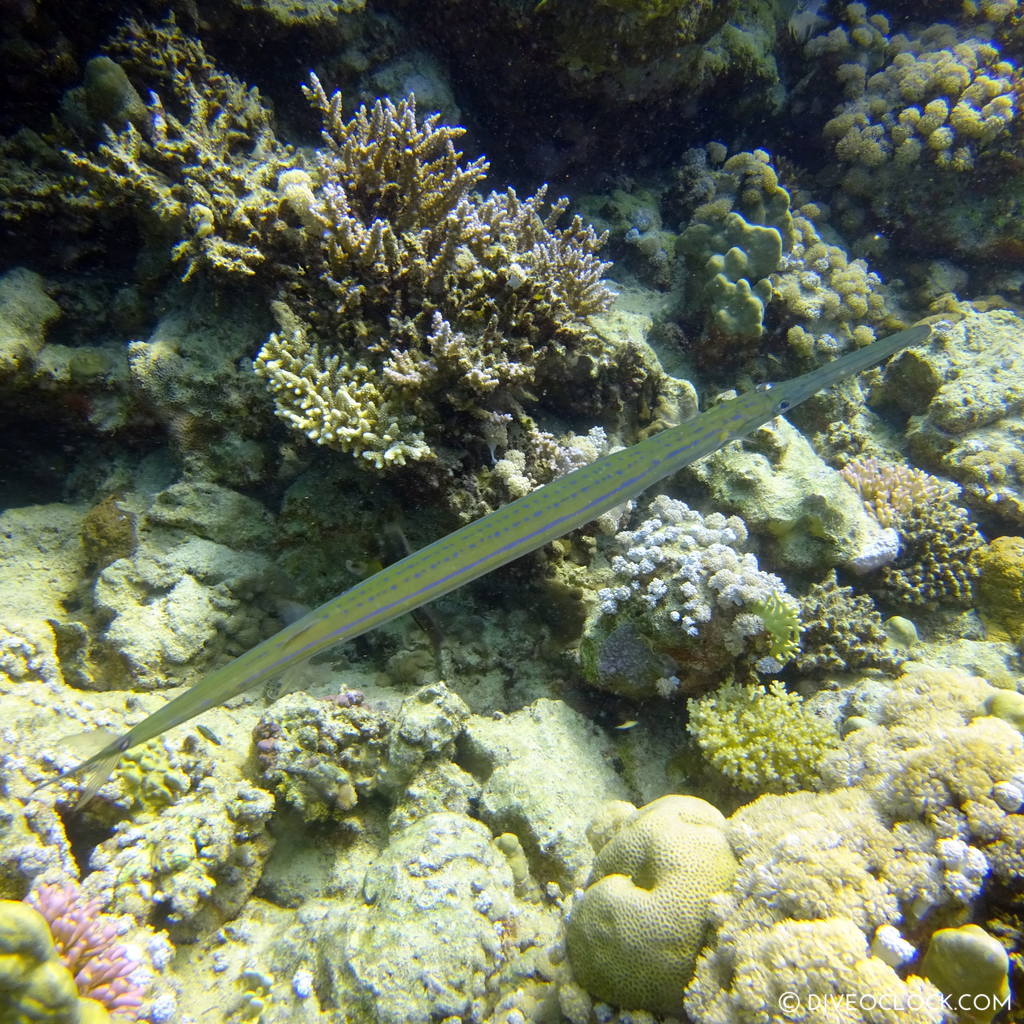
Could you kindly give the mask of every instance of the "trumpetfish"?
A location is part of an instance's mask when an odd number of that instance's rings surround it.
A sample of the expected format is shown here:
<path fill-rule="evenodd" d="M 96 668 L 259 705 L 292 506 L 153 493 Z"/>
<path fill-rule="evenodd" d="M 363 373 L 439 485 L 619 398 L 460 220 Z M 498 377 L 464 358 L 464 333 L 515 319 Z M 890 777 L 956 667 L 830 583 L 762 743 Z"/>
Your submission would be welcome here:
<path fill-rule="evenodd" d="M 333 645 L 358 637 L 580 527 L 698 459 L 751 432 L 838 381 L 871 368 L 902 349 L 926 341 L 932 329 L 922 323 L 848 353 L 805 374 L 725 400 L 705 412 L 552 481 L 391 564 L 318 607 L 222 667 L 216 669 L 119 736 L 111 738 L 97 752 L 34 790 L 71 776 L 88 773 L 79 807 L 93 796 L 125 752 L 278 675 Z"/>

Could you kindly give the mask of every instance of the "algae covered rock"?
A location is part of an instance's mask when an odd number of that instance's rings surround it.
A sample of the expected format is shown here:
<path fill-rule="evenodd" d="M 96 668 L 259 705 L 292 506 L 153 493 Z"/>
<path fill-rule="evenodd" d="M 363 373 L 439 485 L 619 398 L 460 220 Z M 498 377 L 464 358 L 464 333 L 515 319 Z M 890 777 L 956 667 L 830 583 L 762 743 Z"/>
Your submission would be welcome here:
<path fill-rule="evenodd" d="M 959 482 L 973 502 L 1017 523 L 1024 522 L 1024 368 L 1024 321 L 1006 309 L 969 314 L 946 331 L 934 333 L 929 345 L 908 350 L 892 361 L 885 371 L 885 397 L 911 415 L 907 442 L 912 456 L 922 464 Z"/>
<path fill-rule="evenodd" d="M 498 967 L 498 924 L 511 921 L 516 908 L 513 873 L 505 856 L 495 845 L 487 827 L 463 814 L 432 813 L 401 830 L 367 870 L 362 887 L 364 904 L 356 910 L 344 944 L 327 968 L 338 976 L 336 983 L 353 1001 L 351 1018 L 371 1024 L 428 1024 L 443 1019 L 471 1019 L 485 996 L 488 976 Z"/>
<path fill-rule="evenodd" d="M 780 418 L 759 429 L 747 440 L 728 445 L 697 463 L 692 472 L 708 487 L 717 505 L 740 515 L 751 530 L 766 539 L 777 562 L 796 571 L 820 571 L 824 567 L 844 566 L 863 573 L 892 560 L 897 554 L 897 539 L 868 514 L 854 490 L 816 454 L 808 441 L 790 423 Z"/>
<path fill-rule="evenodd" d="M 975 558 L 979 573 L 976 589 L 978 608 L 991 638 L 1019 641 L 1024 637 L 1024 537 L 1005 536 L 997 538 L 978 552 Z"/>
<path fill-rule="evenodd" d="M 621 821 L 598 851 L 591 883 L 573 908 L 567 924 L 567 949 L 575 979 L 591 994 L 616 1006 L 682 1016 L 683 993 L 705 939 L 710 897 L 730 886 L 737 864 L 725 834 L 725 818 L 711 805 L 695 797 L 669 795 L 652 802 Z"/>
<path fill-rule="evenodd" d="M 541 699 L 511 715 L 493 718 L 471 716 L 463 740 L 463 763 L 482 783 L 478 815 L 497 833 L 514 833 L 520 840 L 539 882 L 554 881 L 567 888 L 582 884 L 590 871 L 593 854 L 585 829 L 603 801 L 626 796 L 625 788 L 611 765 L 612 746 L 586 718 L 560 701 Z"/>

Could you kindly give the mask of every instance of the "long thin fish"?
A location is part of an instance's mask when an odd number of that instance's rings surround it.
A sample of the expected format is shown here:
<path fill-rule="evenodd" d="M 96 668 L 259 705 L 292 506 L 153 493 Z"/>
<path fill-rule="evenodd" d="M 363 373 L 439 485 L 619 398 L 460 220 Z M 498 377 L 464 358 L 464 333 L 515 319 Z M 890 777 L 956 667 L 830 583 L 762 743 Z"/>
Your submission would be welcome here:
<path fill-rule="evenodd" d="M 920 324 L 847 354 L 802 376 L 728 400 L 674 428 L 666 429 L 629 448 L 607 455 L 538 489 L 390 565 L 317 608 L 226 665 L 214 671 L 91 756 L 43 785 L 83 772 L 89 773 L 80 804 L 92 797 L 124 752 L 282 673 L 285 669 L 337 644 L 356 637 L 445 594 L 581 526 L 698 459 L 749 433 L 837 381 L 872 367 L 903 348 L 924 342 L 931 328 Z"/>

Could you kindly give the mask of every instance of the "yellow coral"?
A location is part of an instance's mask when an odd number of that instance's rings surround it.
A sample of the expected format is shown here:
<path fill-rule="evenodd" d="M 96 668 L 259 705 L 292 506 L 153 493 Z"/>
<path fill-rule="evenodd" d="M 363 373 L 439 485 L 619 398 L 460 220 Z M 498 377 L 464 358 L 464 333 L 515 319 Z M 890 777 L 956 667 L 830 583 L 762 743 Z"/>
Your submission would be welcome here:
<path fill-rule="evenodd" d="M 1018 641 L 1024 638 L 1024 538 L 1013 536 L 998 537 L 974 556 L 980 571 L 977 587 L 978 609 L 991 639 Z"/>
<path fill-rule="evenodd" d="M 826 754 L 839 744 L 839 737 L 832 722 L 819 717 L 809 710 L 800 695 L 786 691 L 780 682 L 772 681 L 769 686 L 726 684 L 713 693 L 688 701 L 689 721 L 687 727 L 709 763 L 739 789 L 749 791 L 782 791 L 811 786 L 817 781 L 819 767 Z"/>
<path fill-rule="evenodd" d="M 704 940 L 709 899 L 730 884 L 737 865 L 724 833 L 725 819 L 714 807 L 699 798 L 669 795 L 648 804 L 622 822 L 597 854 L 591 883 L 573 909 L 567 925 L 568 954 L 576 980 L 595 997 L 621 1007 L 682 1016 L 682 994 Z"/>

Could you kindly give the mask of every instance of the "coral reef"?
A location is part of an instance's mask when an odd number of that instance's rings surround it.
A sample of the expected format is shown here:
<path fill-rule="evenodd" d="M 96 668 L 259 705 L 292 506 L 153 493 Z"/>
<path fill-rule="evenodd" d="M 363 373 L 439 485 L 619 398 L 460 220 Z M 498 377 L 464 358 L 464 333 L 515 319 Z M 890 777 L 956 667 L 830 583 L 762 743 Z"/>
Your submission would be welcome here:
<path fill-rule="evenodd" d="M 1022 749 L 1020 734 L 1002 722 L 984 715 L 980 707 L 995 691 L 979 678 L 923 665 L 882 687 L 867 680 L 847 693 L 845 740 L 820 761 L 823 792 L 760 797 L 729 819 L 729 838 L 741 866 L 730 892 L 712 901 L 710 912 L 716 930 L 700 958 L 686 995 L 686 1010 L 700 1023 L 744 1020 L 765 1010 L 783 989 L 793 989 L 804 1003 L 814 994 L 885 995 L 908 1008 L 916 1003 L 917 1020 L 936 1022 L 944 1018 L 940 992 L 915 974 L 903 976 L 933 933 L 968 921 L 989 885 L 1017 885 L 1024 864 L 1019 855 L 1020 801 L 1009 798 Z M 780 966 L 768 976 L 760 969 L 768 955 Z M 855 1020 L 907 1019 L 901 1010 L 898 1017 L 876 1017 L 862 1012 Z"/>
<path fill-rule="evenodd" d="M 748 535 L 743 520 L 714 513 L 705 518 L 681 502 L 660 495 L 647 504 L 643 519 L 635 529 L 621 531 L 608 541 L 602 563 L 587 572 L 587 584 L 597 595 L 584 626 L 580 654 L 584 675 L 592 685 L 633 698 L 700 690 L 742 665 L 748 671 L 773 672 L 782 666 L 771 653 L 789 655 L 791 650 L 779 642 L 758 610 L 772 608 L 776 599 L 795 608 L 780 579 L 759 569 L 755 556 L 742 550 Z M 777 610 L 767 616 L 775 622 Z"/>
<path fill-rule="evenodd" d="M 116 919 L 100 914 L 100 901 L 84 899 L 76 885 L 67 884 L 63 886 L 43 885 L 31 893 L 30 902 L 48 923 L 57 955 L 73 976 L 80 997 L 98 1002 L 113 1014 L 132 1017 L 141 1006 L 145 993 L 145 985 L 136 978 L 138 965 L 119 942 Z"/>
<path fill-rule="evenodd" d="M 352 700 L 323 701 L 296 692 L 285 696 L 262 716 L 252 736 L 262 782 L 273 791 L 279 800 L 295 809 L 308 821 L 323 821 L 341 817 L 354 808 L 358 800 L 373 791 L 385 748 L 388 724 L 384 718 L 363 705 L 361 695 L 353 695 Z"/>
<path fill-rule="evenodd" d="M 922 251 L 940 252 L 974 259 L 995 258 L 1021 242 L 1015 216 L 1005 217 L 1007 190 L 986 185 L 972 190 L 966 203 L 963 183 L 968 176 L 981 181 L 991 170 L 993 185 L 1019 160 L 1019 72 L 1012 42 L 1003 53 L 992 26 L 966 19 L 962 24 L 908 24 L 904 32 L 893 32 L 886 15 L 870 14 L 863 3 L 849 3 L 839 12 L 841 24 L 807 42 L 806 53 L 816 64 L 816 74 L 823 90 L 841 89 L 844 97 L 835 107 L 833 118 L 824 124 L 822 134 L 846 168 L 835 202 L 839 222 L 852 232 L 902 220 L 901 236 Z M 937 215 L 922 219 L 914 217 L 922 172 L 929 174 L 931 206 Z"/>
<path fill-rule="evenodd" d="M 679 1016 L 683 1013 L 682 994 L 704 939 L 710 899 L 730 885 L 737 866 L 725 835 L 725 819 L 713 806 L 698 798 L 672 795 L 661 798 L 637 810 L 628 805 L 616 808 L 614 826 L 595 830 L 596 857 L 591 881 L 570 912 L 566 934 L 568 956 L 576 979 L 591 994 L 616 1006 Z"/>
<path fill-rule="evenodd" d="M 126 208 L 141 221 L 143 237 L 154 247 L 150 257 L 158 266 L 163 257 L 160 250 L 171 240 L 170 258 L 184 263 L 186 279 L 201 269 L 251 276 L 287 247 L 285 224 L 279 213 L 278 175 L 298 162 L 292 150 L 277 140 L 270 110 L 262 103 L 259 92 L 214 66 L 201 42 L 184 34 L 172 20 L 159 25 L 129 20 L 109 46 L 118 64 L 109 57 L 94 58 L 105 74 L 87 74 L 85 90 L 90 113 L 102 127 L 103 141 L 94 154 L 64 150 L 70 165 L 90 183 L 99 204 Z M 103 79 L 120 78 L 120 88 L 134 114 L 127 122 L 89 103 Z M 156 87 L 142 113 L 142 101 L 124 73 Z"/>
<path fill-rule="evenodd" d="M 861 64 L 845 64 L 838 69 L 849 99 L 840 112 L 823 127 L 826 137 L 835 140 L 835 153 L 840 160 L 876 170 L 889 161 L 903 166 L 932 161 L 939 167 L 961 172 L 973 169 L 979 158 L 994 159 L 1013 147 L 1013 125 L 1018 115 L 1015 84 L 1020 74 L 1011 62 L 1001 58 L 997 45 L 975 38 L 960 39 L 952 26 L 936 25 L 919 34 L 888 39 L 884 66 L 869 76 Z"/>
<path fill-rule="evenodd" d="M 58 634 L 63 672 L 78 685 L 91 689 L 109 689 L 127 685 L 146 690 L 194 680 L 224 656 L 240 653 L 272 631 L 277 609 L 270 611 L 272 593 L 281 585 L 270 560 L 256 549 L 265 548 L 272 533 L 270 517 L 257 501 L 215 484 L 180 483 L 152 495 L 124 494 L 118 504 L 123 514 L 135 517 L 131 548 L 120 558 L 100 559 L 88 601 L 74 617 L 62 611 L 50 619 Z M 95 516 L 85 522 L 96 526 Z"/>
<path fill-rule="evenodd" d="M 820 781 L 820 767 L 828 752 L 839 744 L 839 736 L 832 721 L 815 713 L 797 693 L 789 692 L 776 680 L 765 686 L 724 683 L 711 694 L 689 700 L 687 727 L 708 763 L 736 789 L 750 793 L 777 792 L 816 788 Z"/>
<path fill-rule="evenodd" d="M 74 976 L 58 955 L 47 922 L 38 911 L 24 903 L 0 900 L 0 953 L 4 967 L 0 975 L 0 996 L 4 1004 L 0 1010 L 0 1020 L 7 1024 L 107 1024 L 111 1018 L 105 1006 L 97 1000 L 81 995 Z M 132 1002 L 126 991 L 124 1008 L 130 1010 L 138 1006 L 138 1001 Z"/>

